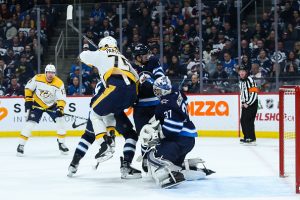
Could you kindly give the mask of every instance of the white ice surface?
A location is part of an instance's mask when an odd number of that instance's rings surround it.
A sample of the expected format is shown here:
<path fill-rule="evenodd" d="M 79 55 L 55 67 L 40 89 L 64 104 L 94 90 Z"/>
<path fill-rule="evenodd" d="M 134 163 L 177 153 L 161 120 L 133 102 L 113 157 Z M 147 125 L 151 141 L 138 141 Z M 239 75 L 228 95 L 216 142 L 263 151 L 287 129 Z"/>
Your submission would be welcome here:
<path fill-rule="evenodd" d="M 72 178 L 67 177 L 67 169 L 80 138 L 67 138 L 66 142 L 71 151 L 67 156 L 60 155 L 55 138 L 44 138 L 32 137 L 26 144 L 24 157 L 16 157 L 16 149 L 18 141 L 16 138 L 0 138 L 0 200 L 104 200 L 109 199 L 122 200 L 145 199 L 149 200 L 188 199 L 212 200 L 213 199 L 241 200 L 256 199 L 289 200 L 300 199 L 300 195 L 295 195 L 293 179 L 279 178 L 278 174 L 278 139 L 257 139 L 258 146 L 241 146 L 237 138 L 197 138 L 195 147 L 188 157 L 200 157 L 206 161 L 206 166 L 217 172 L 205 180 L 189 182 L 185 182 L 173 189 L 161 189 L 157 187 L 150 177 L 143 173 L 143 179 L 133 180 L 121 180 L 119 168 L 120 164 L 119 158 L 122 154 L 123 138 L 117 137 L 117 148 L 113 158 L 99 165 L 98 171 L 91 169 L 95 162 L 93 158 L 98 149 L 97 144 L 93 144 L 86 156 L 81 162 L 77 174 Z M 141 164 L 136 162 L 136 156 L 132 165 L 141 170 Z M 138 147 L 136 154 L 139 155 L 140 151 Z"/>

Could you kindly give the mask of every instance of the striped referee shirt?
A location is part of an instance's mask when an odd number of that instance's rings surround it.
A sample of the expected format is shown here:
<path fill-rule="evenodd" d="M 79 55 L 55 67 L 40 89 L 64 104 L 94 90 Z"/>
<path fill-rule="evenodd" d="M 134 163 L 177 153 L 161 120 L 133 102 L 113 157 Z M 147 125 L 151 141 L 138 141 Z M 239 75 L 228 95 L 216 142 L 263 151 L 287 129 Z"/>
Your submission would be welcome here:
<path fill-rule="evenodd" d="M 246 103 L 248 105 L 252 105 L 258 98 L 258 93 L 257 95 L 258 90 L 257 86 L 254 80 L 249 76 L 245 79 L 241 79 L 239 83 L 240 90 L 241 94 L 241 100 L 242 104 Z"/>

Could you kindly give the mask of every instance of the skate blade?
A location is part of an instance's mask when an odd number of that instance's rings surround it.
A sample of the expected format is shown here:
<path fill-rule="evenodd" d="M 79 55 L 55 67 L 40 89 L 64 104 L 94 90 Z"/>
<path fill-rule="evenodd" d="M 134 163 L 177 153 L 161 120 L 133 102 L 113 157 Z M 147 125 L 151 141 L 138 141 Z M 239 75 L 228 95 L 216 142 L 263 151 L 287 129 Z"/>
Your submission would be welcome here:
<path fill-rule="evenodd" d="M 163 189 L 171 189 L 179 185 L 185 181 L 186 180 L 181 180 L 183 181 L 178 181 L 180 182 L 166 184 L 161 186 Z"/>
<path fill-rule="evenodd" d="M 70 172 L 66 175 L 71 178 L 73 177 L 75 173 L 71 172 Z"/>
<path fill-rule="evenodd" d="M 61 155 L 68 155 L 69 153 L 69 151 L 65 152 L 64 151 L 60 151 Z"/>
<path fill-rule="evenodd" d="M 140 174 L 135 174 L 133 175 L 121 175 L 121 179 L 138 179 L 142 178 L 142 175 Z"/>
<path fill-rule="evenodd" d="M 24 157 L 24 154 L 22 153 L 17 152 L 16 155 L 18 157 Z"/>

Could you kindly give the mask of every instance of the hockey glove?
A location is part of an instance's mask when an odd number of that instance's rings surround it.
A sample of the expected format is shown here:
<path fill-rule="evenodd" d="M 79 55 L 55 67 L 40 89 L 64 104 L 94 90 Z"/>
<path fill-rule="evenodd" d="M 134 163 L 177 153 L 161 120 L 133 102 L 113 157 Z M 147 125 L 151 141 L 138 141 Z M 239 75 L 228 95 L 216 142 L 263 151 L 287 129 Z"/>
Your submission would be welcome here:
<path fill-rule="evenodd" d="M 25 101 L 25 112 L 27 112 L 27 110 L 32 110 L 33 106 L 33 101 Z"/>
<path fill-rule="evenodd" d="M 55 113 L 57 117 L 61 117 L 65 114 L 63 112 L 63 108 L 61 107 L 59 107 L 57 108 Z"/>

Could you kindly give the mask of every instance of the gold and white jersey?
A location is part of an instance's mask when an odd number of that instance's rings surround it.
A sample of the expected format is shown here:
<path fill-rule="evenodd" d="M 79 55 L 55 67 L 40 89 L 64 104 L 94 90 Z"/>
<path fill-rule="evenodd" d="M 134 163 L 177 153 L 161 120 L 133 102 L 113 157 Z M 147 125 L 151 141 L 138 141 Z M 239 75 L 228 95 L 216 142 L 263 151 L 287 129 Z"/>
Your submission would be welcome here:
<path fill-rule="evenodd" d="M 33 101 L 43 108 L 47 108 L 51 106 L 56 103 L 58 107 L 62 107 L 63 109 L 66 103 L 66 94 L 63 81 L 59 78 L 56 75 L 53 79 L 51 83 L 47 82 L 45 74 L 37 74 L 30 80 L 28 82 L 25 87 L 25 100 L 28 101 Z"/>
<path fill-rule="evenodd" d="M 122 75 L 125 81 L 125 83 L 127 78 L 137 83 L 138 79 L 138 75 L 129 62 L 118 50 L 117 48 L 105 47 L 95 51 L 83 51 L 79 56 L 81 60 L 81 61 L 90 66 L 94 66 L 98 68 L 99 74 L 102 81 L 105 84 L 108 78 L 113 74 L 117 74 Z"/>

